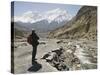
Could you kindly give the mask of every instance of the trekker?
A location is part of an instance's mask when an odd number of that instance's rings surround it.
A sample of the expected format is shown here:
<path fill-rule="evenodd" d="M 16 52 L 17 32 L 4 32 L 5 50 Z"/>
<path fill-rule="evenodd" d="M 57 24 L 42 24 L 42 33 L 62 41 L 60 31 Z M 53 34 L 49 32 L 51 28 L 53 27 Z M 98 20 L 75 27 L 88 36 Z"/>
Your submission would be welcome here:
<path fill-rule="evenodd" d="M 38 43 L 39 38 L 35 32 L 35 30 L 32 30 L 32 44 L 33 48 L 32 55 L 32 64 L 35 62 L 36 58 L 35 59 L 37 51 L 37 47 L 39 43 L 39 41 Z"/>

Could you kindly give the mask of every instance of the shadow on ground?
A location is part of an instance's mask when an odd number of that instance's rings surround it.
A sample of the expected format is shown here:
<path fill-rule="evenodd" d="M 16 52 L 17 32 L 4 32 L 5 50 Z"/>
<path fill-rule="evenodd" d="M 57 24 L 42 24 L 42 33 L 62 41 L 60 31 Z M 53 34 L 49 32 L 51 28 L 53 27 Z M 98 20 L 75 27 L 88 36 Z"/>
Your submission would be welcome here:
<path fill-rule="evenodd" d="M 36 61 L 35 60 L 33 64 L 28 70 L 28 71 L 33 72 L 35 72 L 41 69 L 42 67 L 43 66 Z"/>

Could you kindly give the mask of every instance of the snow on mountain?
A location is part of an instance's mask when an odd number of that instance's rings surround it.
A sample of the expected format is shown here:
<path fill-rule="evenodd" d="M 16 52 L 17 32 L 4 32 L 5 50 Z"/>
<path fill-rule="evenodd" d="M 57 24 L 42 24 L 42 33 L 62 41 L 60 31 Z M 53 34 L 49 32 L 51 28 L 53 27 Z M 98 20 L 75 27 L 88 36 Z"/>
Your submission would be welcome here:
<path fill-rule="evenodd" d="M 68 12 L 59 8 L 46 12 L 46 18 L 50 24 L 53 20 L 54 21 L 58 22 L 58 23 L 63 21 L 66 20 L 70 20 L 71 19 L 71 15 L 67 13 Z"/>
<path fill-rule="evenodd" d="M 59 8 L 58 8 L 56 9 L 55 9 L 48 11 L 40 13 L 36 12 L 29 11 L 24 13 L 25 14 L 23 14 L 19 16 L 14 16 L 14 21 L 17 22 L 29 23 L 33 23 L 38 22 L 43 20 L 47 20 L 49 24 L 50 23 L 53 21 L 60 23 L 60 22 L 64 21 L 68 20 L 67 21 L 71 19 L 73 17 L 65 10 L 63 10 Z"/>
<path fill-rule="evenodd" d="M 32 23 L 33 23 L 42 19 L 42 18 L 41 14 L 39 14 L 36 12 L 29 11 L 27 12 L 26 12 L 20 16 L 14 16 L 14 20 L 15 22 L 20 21 L 18 22 L 29 23 L 27 22 Z"/>

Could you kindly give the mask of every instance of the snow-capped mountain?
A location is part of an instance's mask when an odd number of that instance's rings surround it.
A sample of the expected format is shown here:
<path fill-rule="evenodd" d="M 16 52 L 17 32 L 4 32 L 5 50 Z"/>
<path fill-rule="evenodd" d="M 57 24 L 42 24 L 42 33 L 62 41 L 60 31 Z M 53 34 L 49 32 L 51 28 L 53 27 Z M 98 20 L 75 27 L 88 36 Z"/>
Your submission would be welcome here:
<path fill-rule="evenodd" d="M 61 21 L 66 21 L 67 19 L 67 21 L 71 19 L 72 18 L 70 14 L 65 10 L 63 10 L 59 8 L 58 8 L 56 9 L 55 9 L 48 11 L 40 13 L 38 12 L 34 12 L 30 11 L 26 12 L 23 14 L 19 16 L 14 16 L 14 21 L 17 22 L 30 23 L 35 23 L 43 20 L 47 20 L 48 22 L 49 23 L 50 23 L 54 21 L 58 23 L 63 22 Z"/>
<path fill-rule="evenodd" d="M 14 19 L 14 23 L 17 23 L 15 24 L 14 24 L 16 29 L 21 30 L 25 30 L 30 31 L 34 28 L 37 32 L 42 33 L 44 33 L 55 29 L 62 26 L 67 22 L 73 17 L 65 10 L 63 10 L 59 8 L 55 9 L 48 11 L 39 13 L 41 12 L 34 12 L 30 11 L 26 12 L 23 14 L 19 16 L 15 16 L 13 17 Z M 13 23 L 13 18 L 12 21 Z"/>

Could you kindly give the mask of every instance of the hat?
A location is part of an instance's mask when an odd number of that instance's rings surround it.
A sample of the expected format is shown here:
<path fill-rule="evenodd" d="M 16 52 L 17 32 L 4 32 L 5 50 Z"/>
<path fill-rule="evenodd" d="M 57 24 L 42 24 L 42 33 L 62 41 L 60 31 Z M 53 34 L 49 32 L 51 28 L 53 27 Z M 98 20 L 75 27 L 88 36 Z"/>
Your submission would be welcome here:
<path fill-rule="evenodd" d="M 36 29 L 32 28 L 32 32 L 35 32 L 35 30 Z"/>

